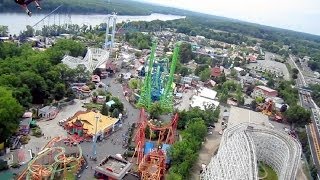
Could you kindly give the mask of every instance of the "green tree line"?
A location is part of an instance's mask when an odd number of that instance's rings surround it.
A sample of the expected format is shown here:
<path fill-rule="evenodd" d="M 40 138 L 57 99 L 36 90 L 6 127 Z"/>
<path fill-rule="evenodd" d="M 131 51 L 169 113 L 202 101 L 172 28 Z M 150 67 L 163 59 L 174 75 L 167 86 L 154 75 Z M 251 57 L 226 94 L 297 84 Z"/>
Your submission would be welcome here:
<path fill-rule="evenodd" d="M 82 56 L 86 50 L 85 46 L 77 42 L 70 40 L 59 40 L 54 46 L 44 51 L 33 50 L 30 44 L 23 44 L 20 46 L 14 43 L 0 43 L 0 90 L 1 98 L 0 107 L 0 126 L 5 129 L 0 129 L 0 137 L 1 142 L 10 136 L 16 129 L 19 123 L 18 119 L 22 114 L 23 108 L 29 108 L 33 104 L 47 104 L 54 100 L 59 100 L 72 92 L 69 88 L 69 83 L 74 82 L 86 82 L 88 78 L 84 67 L 79 67 L 75 69 L 71 69 L 60 62 L 65 54 L 69 54 L 75 56 Z M 4 100 L 7 102 L 2 102 Z"/>
<path fill-rule="evenodd" d="M 110 14 L 115 11 L 120 15 L 149 15 L 152 13 L 177 14 L 184 15 L 188 13 L 188 11 L 181 10 L 174 8 L 165 7 L 133 1 L 127 0 L 48 0 L 44 1 L 40 1 L 42 8 L 42 12 L 46 12 L 46 13 L 50 12 L 54 9 L 60 5 L 63 5 L 57 12 L 68 14 L 68 13 L 89 14 Z M 0 2 L 0 12 L 21 12 L 21 8 L 12 0 L 4 0 Z M 35 9 L 34 5 L 30 5 L 31 9 Z"/>

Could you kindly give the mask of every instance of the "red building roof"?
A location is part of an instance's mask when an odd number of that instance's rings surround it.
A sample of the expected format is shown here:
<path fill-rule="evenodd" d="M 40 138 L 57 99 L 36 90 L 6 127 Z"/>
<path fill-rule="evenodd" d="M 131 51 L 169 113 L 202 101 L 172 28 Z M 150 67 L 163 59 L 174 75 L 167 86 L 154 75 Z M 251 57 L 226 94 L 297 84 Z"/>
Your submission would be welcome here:
<path fill-rule="evenodd" d="M 211 76 L 215 77 L 219 77 L 221 74 L 221 69 L 220 68 L 216 66 L 217 67 L 211 68 Z"/>
<path fill-rule="evenodd" d="M 249 57 L 249 61 L 252 62 L 257 62 L 257 58 L 255 56 L 251 55 Z"/>

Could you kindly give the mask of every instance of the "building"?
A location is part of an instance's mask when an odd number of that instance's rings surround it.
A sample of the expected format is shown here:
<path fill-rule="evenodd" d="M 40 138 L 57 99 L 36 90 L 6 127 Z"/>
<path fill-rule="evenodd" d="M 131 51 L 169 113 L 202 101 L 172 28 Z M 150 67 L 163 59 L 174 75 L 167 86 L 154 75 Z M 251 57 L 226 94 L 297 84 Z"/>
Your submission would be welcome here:
<path fill-rule="evenodd" d="M 19 134 L 21 134 L 25 135 L 29 134 L 31 121 L 32 121 L 32 118 L 25 118 L 21 119 L 19 126 Z"/>
<path fill-rule="evenodd" d="M 201 97 L 208 98 L 206 99 L 214 100 L 216 98 L 217 92 L 208 88 L 202 87 L 197 91 L 197 95 Z"/>
<path fill-rule="evenodd" d="M 261 97 L 265 98 L 272 97 L 276 97 L 278 94 L 279 93 L 275 90 L 265 86 L 256 86 L 253 91 L 251 95 L 251 96 L 255 98 L 256 97 Z"/>
<path fill-rule="evenodd" d="M 182 77 L 180 82 L 183 84 L 186 84 L 191 85 L 193 80 L 193 78 L 189 77 Z"/>
<path fill-rule="evenodd" d="M 98 112 L 91 111 L 87 112 L 83 111 L 78 111 L 72 118 L 68 119 L 68 121 L 65 125 L 65 129 L 67 130 L 69 134 L 76 135 L 81 136 L 79 137 L 89 138 L 94 136 L 96 132 L 99 134 L 99 137 L 108 134 L 112 131 L 113 131 L 115 127 L 118 120 L 117 118 L 113 118 L 109 116 L 105 116 Z"/>
<path fill-rule="evenodd" d="M 119 157 L 115 156 L 109 156 L 104 159 L 103 159 L 99 165 L 95 167 L 95 177 L 99 179 L 105 179 L 122 180 L 130 170 L 132 168 L 132 164 L 129 162 Z"/>
<path fill-rule="evenodd" d="M 193 96 L 190 104 L 190 107 L 195 108 L 193 107 L 197 107 L 201 109 L 202 110 L 204 110 L 212 106 L 213 106 L 215 110 L 219 105 L 219 102 L 214 100 L 199 96 Z"/>
<path fill-rule="evenodd" d="M 223 71 L 219 68 L 221 67 L 214 66 L 216 67 L 211 68 L 211 77 L 215 77 L 214 78 L 221 76 L 222 72 Z"/>
<path fill-rule="evenodd" d="M 110 76 L 114 75 L 116 72 L 116 68 L 117 68 L 115 63 L 111 62 L 106 63 L 106 67 L 105 65 L 106 69 L 106 72 L 108 72 Z"/>
<path fill-rule="evenodd" d="M 251 63 L 257 63 L 257 57 L 253 55 L 251 55 L 248 57 L 248 61 Z"/>
<path fill-rule="evenodd" d="M 211 160 L 209 164 L 204 169 L 200 176 L 200 180 L 256 180 L 260 179 L 258 172 L 258 162 L 262 162 L 270 166 L 276 173 L 279 180 L 295 180 L 300 160 L 302 148 L 298 140 L 283 132 L 264 126 L 251 123 L 242 123 L 230 128 L 229 126 L 223 133 L 218 152 Z"/>
<path fill-rule="evenodd" d="M 243 88 L 249 85 L 254 85 L 256 81 L 253 77 L 249 76 L 245 75 L 247 76 L 240 76 L 240 83 L 242 88 Z"/>
<path fill-rule="evenodd" d="M 30 125 L 32 121 L 32 112 L 25 112 L 20 121 L 19 128 L 19 134 L 25 135 L 29 134 L 30 129 Z"/>
<path fill-rule="evenodd" d="M 92 82 L 97 83 L 101 82 L 100 81 L 100 77 L 98 75 L 94 75 L 91 77 L 92 81 Z"/>
<path fill-rule="evenodd" d="M 244 71 L 244 69 L 240 67 L 234 67 L 233 69 L 237 71 L 239 73 L 242 71 Z"/>
<path fill-rule="evenodd" d="M 55 118 L 58 113 L 58 109 L 54 106 L 46 106 L 38 110 L 38 116 L 41 118 L 51 119 Z"/>

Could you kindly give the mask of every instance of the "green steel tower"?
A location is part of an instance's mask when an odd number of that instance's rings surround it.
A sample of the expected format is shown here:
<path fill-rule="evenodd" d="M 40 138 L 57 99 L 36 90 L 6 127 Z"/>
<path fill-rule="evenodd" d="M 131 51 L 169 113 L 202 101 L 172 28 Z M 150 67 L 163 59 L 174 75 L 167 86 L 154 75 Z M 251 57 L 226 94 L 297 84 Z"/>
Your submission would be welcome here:
<path fill-rule="evenodd" d="M 138 107 L 147 109 L 148 111 L 151 106 L 151 87 L 152 81 L 151 83 L 152 77 L 152 73 L 154 61 L 156 48 L 157 44 L 157 41 L 155 40 L 152 45 L 151 53 L 149 57 L 148 66 L 148 71 L 145 77 L 142 89 L 141 90 L 140 96 L 137 106 L 138 104 Z"/>
<path fill-rule="evenodd" d="M 164 113 L 169 113 L 173 111 L 173 89 L 172 84 L 173 86 L 173 80 L 176 67 L 177 64 L 180 47 L 180 44 L 177 44 L 174 49 L 174 51 L 171 64 L 169 77 L 163 93 L 162 94 L 160 98 L 160 104 L 161 108 Z"/>

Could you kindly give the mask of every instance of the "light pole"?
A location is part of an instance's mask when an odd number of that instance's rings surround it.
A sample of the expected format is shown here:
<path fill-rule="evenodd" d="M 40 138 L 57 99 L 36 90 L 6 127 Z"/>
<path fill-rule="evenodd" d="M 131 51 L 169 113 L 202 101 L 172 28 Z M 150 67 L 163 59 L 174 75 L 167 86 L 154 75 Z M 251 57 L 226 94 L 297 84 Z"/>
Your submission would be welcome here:
<path fill-rule="evenodd" d="M 93 158 L 92 156 L 93 159 L 96 158 L 96 153 L 97 155 L 96 148 L 97 134 L 97 123 L 100 117 L 98 114 L 97 112 L 95 118 L 96 118 L 95 131 L 95 132 L 93 140 Z"/>

